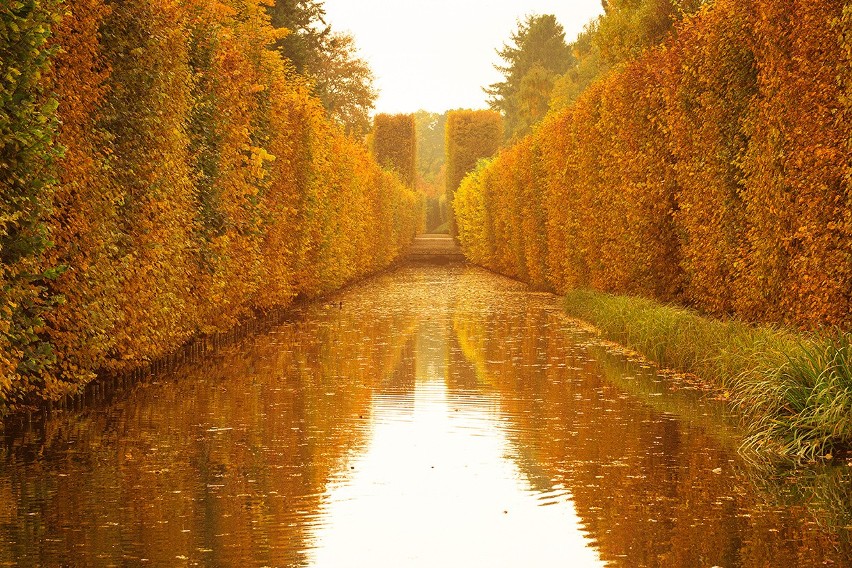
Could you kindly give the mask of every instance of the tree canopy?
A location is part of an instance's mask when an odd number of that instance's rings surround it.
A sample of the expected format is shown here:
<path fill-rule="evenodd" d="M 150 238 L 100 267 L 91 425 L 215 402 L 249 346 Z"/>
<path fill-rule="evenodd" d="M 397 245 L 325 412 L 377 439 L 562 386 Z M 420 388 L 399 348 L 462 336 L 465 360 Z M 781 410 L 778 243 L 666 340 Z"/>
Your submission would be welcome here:
<path fill-rule="evenodd" d="M 703 0 L 607 0 L 603 2 L 605 13 L 600 19 L 595 35 L 595 41 L 604 59 L 611 65 L 635 58 L 648 48 L 660 44 L 670 33 L 674 25 L 683 15 L 694 12 L 703 4 Z"/>
<path fill-rule="evenodd" d="M 570 66 L 554 83 L 550 104 L 551 109 L 565 108 L 574 102 L 587 87 L 597 79 L 607 74 L 613 67 L 636 58 L 646 50 L 659 44 L 671 33 L 675 23 L 686 15 L 696 12 L 707 0 L 603 0 L 604 14 L 589 24 L 570 46 L 573 56 Z"/>
<path fill-rule="evenodd" d="M 527 133 L 532 125 L 543 117 L 547 110 L 553 84 L 557 77 L 567 71 L 573 62 L 573 55 L 565 41 L 564 30 L 553 15 L 530 15 L 525 20 L 518 23 L 518 29 L 512 33 L 510 42 L 497 52 L 506 64 L 494 66 L 504 75 L 504 80 L 493 84 L 484 89 L 489 96 L 489 106 L 503 115 L 505 122 L 505 134 L 507 138 L 520 137 Z"/>
<path fill-rule="evenodd" d="M 326 47 L 318 53 L 313 64 L 308 69 L 314 81 L 314 89 L 331 119 L 339 124 L 349 133 L 360 136 L 366 133 L 370 127 L 370 111 L 374 108 L 377 93 L 373 86 L 373 74 L 367 62 L 358 57 L 354 38 L 348 34 L 332 32 L 327 38 Z"/>
<path fill-rule="evenodd" d="M 327 22 L 322 0 L 276 0 L 268 9 L 273 27 L 286 29 L 290 32 L 276 43 L 276 47 L 291 63 L 296 72 L 309 78 L 313 84 L 314 94 L 320 99 L 330 118 L 343 127 L 346 132 L 358 136 L 365 134 L 370 128 L 370 111 L 374 108 L 377 94 L 373 86 L 374 77 L 366 61 L 358 57 L 355 41 L 351 35 L 335 32 Z"/>
<path fill-rule="evenodd" d="M 274 4 L 268 7 L 272 25 L 276 28 L 284 28 L 290 32 L 287 36 L 277 42 L 276 47 L 293 65 L 297 72 L 303 74 L 314 65 L 316 58 L 325 48 L 331 29 L 325 20 L 326 16 L 324 7 L 321 0 L 275 0 Z"/>

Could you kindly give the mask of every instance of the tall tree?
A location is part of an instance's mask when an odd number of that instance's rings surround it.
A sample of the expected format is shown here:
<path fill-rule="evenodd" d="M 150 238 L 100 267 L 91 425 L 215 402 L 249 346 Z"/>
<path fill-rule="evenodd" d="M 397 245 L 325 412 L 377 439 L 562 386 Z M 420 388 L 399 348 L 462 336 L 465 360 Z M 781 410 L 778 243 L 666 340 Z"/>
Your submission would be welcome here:
<path fill-rule="evenodd" d="M 357 56 L 354 38 L 350 34 L 332 33 L 327 38 L 324 48 L 316 56 L 313 63 L 308 69 L 315 83 L 315 93 L 320 99 L 330 118 L 342 126 L 346 132 L 358 136 L 364 135 L 370 128 L 370 111 L 374 108 L 377 93 L 373 85 L 373 74 L 367 62 Z"/>
<path fill-rule="evenodd" d="M 268 9 L 273 27 L 286 29 L 290 32 L 276 43 L 276 47 L 291 63 L 296 72 L 309 78 L 313 84 L 313 92 L 321 100 L 329 118 L 343 127 L 345 131 L 356 136 L 364 135 L 370 128 L 370 113 L 374 106 L 377 94 L 373 86 L 373 75 L 366 61 L 358 57 L 355 41 L 352 35 L 334 32 L 326 20 L 325 10 L 321 0 L 276 0 Z"/>
<path fill-rule="evenodd" d="M 569 69 L 556 79 L 550 101 L 550 109 L 561 109 L 574 103 L 583 91 L 597 79 L 603 76 L 614 66 L 637 57 L 645 50 L 661 43 L 668 37 L 678 20 L 697 11 L 707 0 L 602 0 L 604 14 L 587 25 L 585 29 L 570 46 L 575 59 Z"/>
<path fill-rule="evenodd" d="M 584 30 L 570 46 L 574 57 L 574 61 L 568 70 L 556 79 L 551 95 L 550 110 L 557 110 L 572 105 L 592 82 L 606 73 L 609 67 L 602 57 L 598 46 L 595 40 L 600 20 L 600 18 L 587 24 Z"/>
<path fill-rule="evenodd" d="M 321 0 L 275 0 L 274 4 L 270 5 L 268 9 L 272 25 L 276 28 L 285 28 L 290 32 L 287 36 L 277 42 L 276 47 L 285 57 L 291 61 L 296 71 L 303 74 L 314 64 L 317 57 L 325 48 L 328 37 L 331 33 L 330 27 L 326 22 L 325 10 Z"/>
<path fill-rule="evenodd" d="M 604 4 L 605 13 L 599 20 L 594 40 L 603 58 L 610 66 L 637 57 L 647 48 L 660 44 L 671 31 L 674 24 L 686 14 L 694 13 L 706 0 L 607 0 Z"/>
<path fill-rule="evenodd" d="M 518 24 L 518 29 L 512 34 L 510 42 L 497 52 L 506 64 L 494 66 L 504 75 L 504 80 L 493 84 L 483 90 L 489 95 L 489 106 L 504 115 L 505 125 L 505 134 L 507 138 L 520 137 L 527 133 L 532 125 L 542 118 L 547 110 L 547 104 L 541 102 L 549 100 L 554 81 L 560 75 L 566 72 L 573 62 L 571 50 L 565 41 L 564 30 L 553 15 L 531 15 Z"/>

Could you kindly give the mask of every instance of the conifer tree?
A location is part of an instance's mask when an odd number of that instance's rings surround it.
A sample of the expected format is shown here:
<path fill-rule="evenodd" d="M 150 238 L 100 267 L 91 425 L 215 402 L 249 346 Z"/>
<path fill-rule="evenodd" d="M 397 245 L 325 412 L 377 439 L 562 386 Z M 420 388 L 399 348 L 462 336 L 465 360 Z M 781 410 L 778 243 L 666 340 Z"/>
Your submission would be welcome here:
<path fill-rule="evenodd" d="M 531 126 L 543 117 L 548 107 L 547 103 L 556 78 L 567 71 L 574 59 L 564 37 L 564 30 L 553 15 L 528 16 L 511 36 L 511 42 L 497 52 L 506 63 L 495 67 L 505 76 L 503 80 L 484 89 L 489 96 L 489 106 L 503 115 L 505 122 L 505 135 L 507 139 L 522 136 L 528 132 Z"/>

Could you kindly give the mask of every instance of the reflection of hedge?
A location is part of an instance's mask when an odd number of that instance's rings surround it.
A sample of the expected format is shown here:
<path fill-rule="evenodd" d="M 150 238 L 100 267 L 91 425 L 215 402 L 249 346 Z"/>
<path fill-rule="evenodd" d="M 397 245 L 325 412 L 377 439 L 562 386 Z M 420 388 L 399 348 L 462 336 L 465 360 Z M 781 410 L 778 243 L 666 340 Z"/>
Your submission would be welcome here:
<path fill-rule="evenodd" d="M 177 510 L 191 518 L 201 518 L 210 505 L 188 489 L 207 482 L 212 470 L 206 464 L 216 464 L 215 473 L 234 480 L 236 491 L 228 491 L 217 504 L 219 536 L 212 548 L 234 552 L 248 564 L 269 564 L 272 557 L 279 566 L 301 565 L 299 547 L 307 546 L 305 524 L 285 528 L 272 543 L 257 546 L 257 526 L 291 518 L 295 505 L 291 499 L 273 499 L 262 507 L 246 507 L 246 494 L 256 484 L 281 495 L 302 495 L 297 506 L 319 507 L 326 488 L 352 450 L 367 448 L 371 431 L 365 428 L 340 429 L 341 424 L 359 415 L 370 421 L 374 390 L 386 388 L 396 373 L 410 373 L 412 387 L 418 312 L 389 305 L 376 317 L 363 317 L 374 309 L 370 294 L 387 293 L 389 279 L 344 295 L 347 310 L 312 310 L 313 317 L 297 320 L 252 340 L 250 349 L 224 349 L 215 360 L 181 369 L 181 381 L 165 381 L 115 412 L 56 413 L 39 425 L 39 435 L 10 436 L 4 451 L 12 455 L 45 455 L 43 461 L 19 460 L 5 464 L 1 495 L 3 511 L 23 511 L 34 495 L 48 493 L 52 505 L 51 522 L 33 529 L 32 516 L 10 513 L 3 530 L 15 532 L 15 546 L 0 547 L 0 564 L 29 563 L 45 566 L 80 566 L 97 556 L 103 565 L 123 563 L 126 549 L 119 545 L 123 536 L 121 529 L 105 536 L 102 526 L 127 519 L 126 503 L 150 500 L 152 484 L 169 485 L 155 509 L 144 512 L 145 523 L 132 523 L 129 529 L 141 545 L 133 547 L 134 553 L 147 556 L 153 565 L 170 566 L 176 550 L 184 550 L 186 533 L 166 528 Z M 229 427 L 250 432 L 251 439 L 264 441 L 263 467 L 254 469 L 250 476 L 242 474 L 253 455 L 243 436 L 221 437 L 214 449 L 185 432 L 211 417 L 228 415 Z M 102 479 L 115 474 L 115 456 L 132 452 L 134 459 L 124 461 L 122 473 L 131 483 L 104 484 Z M 44 546 L 70 526 L 77 527 L 75 546 Z M 61 506 L 85 491 L 101 497 L 90 506 Z M 87 458 L 66 463 L 67 447 L 80 441 Z M 164 471 L 156 463 L 198 464 L 187 469 Z M 37 468 L 60 468 L 67 477 L 37 475 Z M 280 475 L 282 471 L 303 468 L 306 462 L 312 466 L 305 476 Z M 152 436 L 156 436 L 157 452 L 150 451 Z M 209 553 L 188 551 L 193 554 L 200 560 Z M 139 424 L 156 424 L 156 433 Z M 129 429 L 148 434 L 128 436 Z M 98 524 L 85 521 L 97 514 Z"/>
<path fill-rule="evenodd" d="M 794 6 L 792 1 L 758 0 L 751 3 L 718 0 L 682 22 L 665 45 L 651 50 L 591 87 L 574 106 L 549 116 L 536 133 L 498 155 L 489 166 L 467 178 L 458 193 L 456 206 L 462 244 L 476 262 L 560 291 L 583 286 L 681 301 L 718 315 L 735 313 L 751 319 L 793 323 L 805 327 L 852 324 L 852 218 L 849 214 L 852 124 L 849 97 L 852 50 L 850 12 L 840 0 Z"/>
<path fill-rule="evenodd" d="M 736 566 L 813 567 L 829 560 L 842 565 L 849 552 L 844 528 L 850 522 L 848 476 L 813 476 L 817 468 L 789 469 L 775 487 L 753 489 L 745 476 L 758 474 L 733 457 L 738 440 L 725 423 L 727 412 L 715 404 L 694 404 L 701 394 L 691 389 L 670 390 L 661 385 L 657 370 L 595 346 L 579 347 L 585 341 L 582 334 L 566 333 L 558 316 L 549 317 L 545 310 L 504 299 L 498 296 L 461 294 L 453 325 L 463 359 L 451 349 L 446 376 L 460 378 L 475 372 L 476 385 L 497 401 L 512 446 L 524 449 L 516 463 L 532 483 L 540 479 L 542 493 L 557 486 L 571 492 L 578 514 L 603 559 L 619 566 L 625 558 L 636 559 L 631 565 L 641 565 L 644 558 L 655 559 L 645 565 L 672 567 L 728 564 L 724 558 L 737 558 Z M 679 468 L 676 476 L 661 465 L 661 452 Z M 649 439 L 661 444 L 659 452 L 648 451 Z M 462 280 L 458 290 L 478 290 L 475 280 L 468 288 Z M 846 472 L 850 468 L 830 466 L 829 473 Z M 730 493 L 733 482 L 748 490 Z M 782 526 L 782 537 L 767 529 Z M 637 494 L 649 505 L 636 506 Z M 720 496 L 728 501 L 724 508 L 718 505 Z M 639 394 L 643 403 L 624 392 Z M 768 483 L 759 477 L 752 481 Z"/>
<path fill-rule="evenodd" d="M 115 4 L 99 0 L 80 0 L 71 3 L 23 2 L 31 11 L 0 8 L 1 81 L 17 76 L 17 84 L 0 83 L 0 146 L 2 166 L 0 326 L 0 396 L 7 407 L 17 399 L 52 398 L 77 389 L 99 370 L 128 369 L 171 352 L 194 334 L 226 330 L 258 310 L 289 304 L 295 295 L 315 296 L 389 264 L 414 233 L 420 214 L 415 194 L 381 169 L 360 144 L 346 137 L 326 120 L 322 107 L 270 46 L 279 34 L 270 26 L 262 0 L 213 2 L 132 0 Z M 39 321 L 38 314 L 53 294 L 64 298 Z M 56 280 L 38 276 L 55 265 L 68 267 Z M 57 144 L 65 147 L 65 158 L 51 166 Z M 41 93 L 55 92 L 59 105 L 56 111 Z M 55 246 L 44 251 L 44 229 L 48 228 Z M 18 28 L 30 43 L 21 43 L 11 30 Z M 52 33 L 53 51 L 43 41 Z M 54 141 L 54 117 L 59 119 Z"/>
<path fill-rule="evenodd" d="M 463 177 L 476 166 L 478 160 L 492 156 L 498 148 L 502 140 L 502 117 L 495 111 L 483 111 L 462 110 L 448 112 L 445 135 L 446 169 L 445 182 L 448 202 L 452 208 L 455 193 Z"/>
<path fill-rule="evenodd" d="M 415 183 L 417 166 L 416 159 L 417 154 L 416 145 L 416 131 L 414 115 L 410 114 L 399 114 L 395 115 L 379 114 L 374 119 L 374 127 L 372 135 L 373 154 L 380 165 L 397 173 L 402 181 L 409 187 L 414 187 Z"/>

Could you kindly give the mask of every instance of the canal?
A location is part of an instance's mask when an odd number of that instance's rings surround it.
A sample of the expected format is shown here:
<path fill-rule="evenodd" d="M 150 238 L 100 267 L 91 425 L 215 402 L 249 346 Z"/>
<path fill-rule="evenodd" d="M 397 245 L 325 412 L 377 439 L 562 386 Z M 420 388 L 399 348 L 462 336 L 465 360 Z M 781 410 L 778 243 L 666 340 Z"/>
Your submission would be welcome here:
<path fill-rule="evenodd" d="M 682 378 L 666 375 L 615 346 L 607 345 L 561 314 L 559 299 L 476 268 L 449 266 L 406 266 L 357 285 L 322 302 L 297 308 L 289 321 L 225 349 L 212 358 L 134 386 L 110 402 L 58 413 L 21 430 L 7 431 L 0 461 L 0 566 L 91 566 L 476 567 L 789 567 L 850 565 L 850 477 L 847 465 L 785 472 L 748 464 L 735 452 L 739 441 L 724 408 Z"/>

